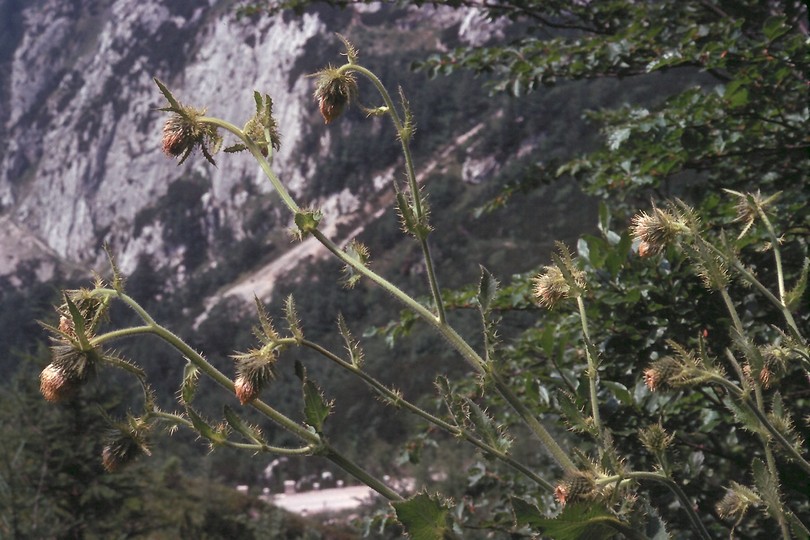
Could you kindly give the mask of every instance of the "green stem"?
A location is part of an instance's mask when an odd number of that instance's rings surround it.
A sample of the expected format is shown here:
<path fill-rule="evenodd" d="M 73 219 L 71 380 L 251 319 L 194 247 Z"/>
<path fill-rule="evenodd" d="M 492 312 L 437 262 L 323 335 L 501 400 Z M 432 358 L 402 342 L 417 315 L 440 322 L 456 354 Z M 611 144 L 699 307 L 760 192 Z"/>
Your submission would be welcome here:
<path fill-rule="evenodd" d="M 717 255 L 728 261 L 735 270 L 748 282 L 761 292 L 772 304 L 778 308 L 786 322 L 793 337 L 801 343 L 805 341 L 791 313 L 787 308 L 783 301 L 778 298 L 747 269 L 740 262 L 735 259 L 727 257 L 727 254 L 710 243 L 706 242 L 705 245 Z"/>
<path fill-rule="evenodd" d="M 344 369 L 359 377 L 371 388 L 385 397 L 394 407 L 401 407 L 418 416 L 430 423 L 444 430 L 452 436 L 462 438 L 483 451 L 496 457 L 549 491 L 554 491 L 554 486 L 514 459 L 506 453 L 479 439 L 466 429 L 449 423 L 427 412 L 390 389 L 373 377 L 314 342 L 304 339 L 300 345 L 310 348 Z"/>
<path fill-rule="evenodd" d="M 244 144 L 256 160 L 264 173 L 266 175 L 284 203 L 293 214 L 299 213 L 300 209 L 276 174 L 259 148 L 242 130 L 233 124 L 224 120 L 214 117 L 203 116 L 198 118 L 199 122 L 206 123 L 220 127 L 236 135 Z"/>
<path fill-rule="evenodd" d="M 662 484 L 668 488 L 677 497 L 688 516 L 695 532 L 704 540 L 711 540 L 711 537 L 696 512 L 691 501 L 678 484 L 673 480 L 658 473 L 652 472 L 639 471 L 627 473 L 618 478 L 624 478 L 654 482 Z"/>
<path fill-rule="evenodd" d="M 409 143 L 410 134 L 405 133 L 406 128 L 396 111 L 393 101 L 385 86 L 373 72 L 359 65 L 350 63 L 340 67 L 338 71 L 355 71 L 366 77 L 375 87 L 380 94 L 391 118 L 399 138 L 406 164 L 406 172 L 414 206 L 414 212 L 419 223 L 424 220 L 425 214 L 422 204 L 419 188 L 415 172 L 414 162 Z M 443 322 L 446 320 L 446 314 L 427 238 L 419 235 L 419 240 L 426 266 L 429 284 L 437 311 L 439 320 Z"/>
<path fill-rule="evenodd" d="M 255 409 L 280 426 L 308 443 L 311 450 L 321 453 L 359 480 L 390 500 L 401 500 L 400 496 L 353 462 L 325 443 L 321 436 L 300 425 L 260 400 L 256 399 L 249 404 Z M 233 394 L 234 390 L 233 382 L 181 339 L 170 331 L 156 323 L 134 299 L 122 292 L 111 289 L 95 289 L 95 294 L 119 298 L 137 313 L 148 324 L 151 333 L 158 336 L 179 351 L 193 364 L 210 378 Z M 140 332 L 145 333 L 142 326 Z"/>
<path fill-rule="evenodd" d="M 581 295 L 577 295 L 576 299 L 578 307 L 584 340 L 586 345 L 586 354 L 588 366 L 588 373 L 590 396 L 592 415 L 594 425 L 600 438 L 604 443 L 603 433 L 598 404 L 598 391 L 597 387 L 598 377 L 598 367 L 596 361 L 596 350 L 590 338 L 584 302 Z"/>
<path fill-rule="evenodd" d="M 353 259 L 319 231 L 315 230 L 311 233 L 338 258 L 394 296 L 437 330 L 450 344 L 479 374 L 492 376 L 493 380 L 497 379 L 496 387 L 500 393 L 520 416 L 531 430 L 544 445 L 547 450 L 564 470 L 574 472 L 576 467 L 565 452 L 556 442 L 550 434 L 538 421 L 502 379 L 490 369 L 484 361 L 460 335 L 449 325 L 439 320 L 436 316 L 415 300 L 378 274 Z"/>
<path fill-rule="evenodd" d="M 780 486 L 778 471 L 771 446 L 770 442 L 763 432 L 758 434 L 763 445 L 767 467 L 774 486 Z M 725 287 L 720 289 L 721 294 L 734 323 L 735 328 L 741 339 L 744 335 L 744 329 L 735 307 Z M 773 509 L 778 521 L 782 535 L 783 540 L 790 540 L 790 533 L 785 515 L 782 507 Z M 764 411 L 764 401 L 761 386 L 758 377 L 752 376 L 753 381 L 752 385 L 754 390 L 757 411 Z M 781 491 L 776 487 L 778 496 L 781 501 Z"/>
<path fill-rule="evenodd" d="M 710 375 L 708 380 L 726 388 L 732 396 L 738 400 L 752 412 L 756 416 L 760 423 L 770 434 L 777 443 L 782 447 L 783 451 L 801 467 L 806 473 L 810 474 L 810 464 L 783 435 L 783 434 L 776 429 L 767 417 L 767 414 L 761 409 L 757 405 L 749 396 L 749 395 L 729 380 L 719 375 Z"/>
<path fill-rule="evenodd" d="M 760 206 L 757 206 L 757 210 L 761 218 L 765 224 L 769 234 L 774 254 L 775 263 L 777 272 L 777 281 L 781 306 L 786 306 L 785 300 L 786 296 L 786 292 L 784 282 L 784 275 L 782 265 L 781 255 L 779 247 L 779 242 L 774 228 L 767 216 Z"/>
<path fill-rule="evenodd" d="M 370 474 L 327 444 L 324 444 L 324 449 L 318 452 L 360 481 L 390 501 L 400 501 L 404 500 L 401 495 Z"/>

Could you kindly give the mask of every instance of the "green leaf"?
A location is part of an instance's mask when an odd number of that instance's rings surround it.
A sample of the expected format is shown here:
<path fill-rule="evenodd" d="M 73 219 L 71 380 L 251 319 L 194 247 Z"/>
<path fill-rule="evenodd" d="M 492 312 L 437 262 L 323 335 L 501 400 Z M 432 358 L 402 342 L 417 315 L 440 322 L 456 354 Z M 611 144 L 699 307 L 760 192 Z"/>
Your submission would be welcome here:
<path fill-rule="evenodd" d="M 768 40 L 772 41 L 788 32 L 791 28 L 786 24 L 786 20 L 784 16 L 772 16 L 767 18 L 763 26 L 763 33 Z"/>
<path fill-rule="evenodd" d="M 484 266 L 480 266 L 481 276 L 477 298 L 482 313 L 485 313 L 489 311 L 489 307 L 494 297 L 498 287 L 498 282 L 488 270 Z"/>
<path fill-rule="evenodd" d="M 178 101 L 174 97 L 170 91 L 160 80 L 156 78 L 152 78 L 164 96 L 170 104 L 170 110 L 179 111 L 181 107 Z"/>
<path fill-rule="evenodd" d="M 256 428 L 245 423 L 236 413 L 232 408 L 225 404 L 224 409 L 224 415 L 226 420 L 230 427 L 250 441 L 257 444 L 266 444 L 260 431 Z"/>
<path fill-rule="evenodd" d="M 596 504 L 580 503 L 567 504 L 561 513 L 554 518 L 545 518 L 538 517 L 533 519 L 531 524 L 545 535 L 555 540 L 605 540 L 615 537 L 617 533 L 626 531 L 627 527 L 605 508 Z"/>
<path fill-rule="evenodd" d="M 83 351 L 90 351 L 92 348 L 87 338 L 85 320 L 80 311 L 73 301 L 72 301 L 67 293 L 64 294 L 65 301 L 72 319 L 75 334 Z"/>
<path fill-rule="evenodd" d="M 390 503 L 395 511 L 398 520 L 403 526 L 408 536 L 414 540 L 449 540 L 456 537 L 453 533 L 448 505 L 444 501 L 440 500 L 438 495 L 432 496 L 425 493 L 420 493 L 404 501 Z"/>
<path fill-rule="evenodd" d="M 779 492 L 779 486 L 771 475 L 766 466 L 761 460 L 755 459 L 752 463 L 754 482 L 758 492 L 765 504 L 769 514 L 773 519 L 778 520 L 780 515 L 783 515 L 783 507 Z"/>
<path fill-rule="evenodd" d="M 546 520 L 547 518 L 539 509 L 537 506 L 517 497 L 511 497 L 511 503 L 516 525 L 519 527 L 527 526 L 534 527 L 538 526 L 540 521 Z"/>
<path fill-rule="evenodd" d="M 295 370 L 296 376 L 303 382 L 302 386 L 304 401 L 304 415 L 307 423 L 320 433 L 322 430 L 324 422 L 331 412 L 334 403 L 325 399 L 322 391 L 316 384 L 308 379 L 306 369 L 300 361 L 295 361 Z"/>
<path fill-rule="evenodd" d="M 612 381 L 604 380 L 600 382 L 606 387 L 611 390 L 615 397 L 624 405 L 633 405 L 634 401 L 633 397 L 627 387 L 620 383 Z"/>
<path fill-rule="evenodd" d="M 181 388 L 181 399 L 186 404 L 190 404 L 192 401 L 196 392 L 199 375 L 199 370 L 195 365 L 188 361 L 185 367 L 184 366 L 183 380 Z"/>

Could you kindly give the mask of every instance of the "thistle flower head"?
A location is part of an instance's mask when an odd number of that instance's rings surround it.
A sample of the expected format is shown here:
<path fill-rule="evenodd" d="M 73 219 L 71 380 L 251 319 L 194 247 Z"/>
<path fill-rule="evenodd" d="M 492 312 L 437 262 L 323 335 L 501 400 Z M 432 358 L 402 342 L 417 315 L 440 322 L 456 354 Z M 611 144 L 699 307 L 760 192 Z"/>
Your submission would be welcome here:
<path fill-rule="evenodd" d="M 62 370 L 50 363 L 40 374 L 40 390 L 44 398 L 50 402 L 57 402 L 74 393 L 75 386 L 71 384 Z"/>
<path fill-rule="evenodd" d="M 180 164 L 185 161 L 195 148 L 199 148 L 205 157 L 211 164 L 215 165 L 212 155 L 218 151 L 223 141 L 215 125 L 202 122 L 201 118 L 205 115 L 205 110 L 180 104 L 165 85 L 157 79 L 153 79 L 170 105 L 159 110 L 172 113 L 164 125 L 163 131 L 162 146 L 164 153 L 172 157 L 180 157 Z"/>
<path fill-rule="evenodd" d="M 724 519 L 730 518 L 738 522 L 745 514 L 751 506 L 756 506 L 762 502 L 761 498 L 752 489 L 732 481 L 724 497 L 716 506 L 718 514 Z"/>
<path fill-rule="evenodd" d="M 670 356 L 666 356 L 652 363 L 644 372 L 644 378 L 646 386 L 652 391 L 666 388 L 677 385 L 680 377 L 684 371 L 684 364 L 679 360 Z"/>
<path fill-rule="evenodd" d="M 138 418 L 130 418 L 126 424 L 117 425 L 110 433 L 102 451 L 102 465 L 107 472 L 115 472 L 141 455 L 151 455 L 146 436 L 150 428 L 146 422 Z"/>
<path fill-rule="evenodd" d="M 327 124 L 342 114 L 343 110 L 356 98 L 358 91 L 356 79 L 353 73 L 349 71 L 344 71 L 330 66 L 315 74 L 317 81 L 314 96 L 318 102 L 320 112 Z"/>
<path fill-rule="evenodd" d="M 735 207 L 737 215 L 735 221 L 744 223 L 743 229 L 739 234 L 738 239 L 743 237 L 750 229 L 757 219 L 764 215 L 765 209 L 769 206 L 780 196 L 781 192 L 775 194 L 764 198 L 759 190 L 755 193 L 743 193 L 728 189 L 723 190 L 737 199 Z"/>
<path fill-rule="evenodd" d="M 670 446 L 674 439 L 674 435 L 667 433 L 661 424 L 652 424 L 639 432 L 639 437 L 644 447 L 652 453 L 657 455 L 662 453 Z"/>
<path fill-rule="evenodd" d="M 631 221 L 631 235 L 640 241 L 639 248 L 639 255 L 643 257 L 655 255 L 662 252 L 677 236 L 687 230 L 687 226 L 682 218 L 667 210 L 663 210 L 653 206 L 652 212 L 648 213 L 643 211 L 633 217 Z"/>
<path fill-rule="evenodd" d="M 555 488 L 554 493 L 555 498 L 562 506 L 570 502 L 575 502 L 593 499 L 596 494 L 596 485 L 593 479 L 585 473 L 578 472 L 567 475 Z"/>
<path fill-rule="evenodd" d="M 564 299 L 569 297 L 570 287 L 559 267 L 555 265 L 543 267 L 542 273 L 533 278 L 534 287 L 533 290 L 535 298 L 539 304 L 549 309 L 553 309 L 556 306 Z"/>
<path fill-rule="evenodd" d="M 236 369 L 237 375 L 234 381 L 234 392 L 242 405 L 249 403 L 256 399 L 265 385 L 275 379 L 278 348 L 277 344 L 269 343 L 258 349 L 252 349 L 245 353 L 239 353 L 233 356 L 236 363 Z"/>

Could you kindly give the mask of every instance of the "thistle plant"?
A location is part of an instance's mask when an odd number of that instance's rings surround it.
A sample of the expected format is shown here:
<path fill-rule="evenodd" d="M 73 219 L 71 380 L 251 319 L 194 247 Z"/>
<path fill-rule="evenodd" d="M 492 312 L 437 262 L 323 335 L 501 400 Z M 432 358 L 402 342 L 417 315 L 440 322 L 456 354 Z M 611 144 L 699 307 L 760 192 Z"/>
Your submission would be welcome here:
<path fill-rule="evenodd" d="M 140 456 L 149 454 L 155 430 L 189 429 L 212 445 L 280 455 L 316 455 L 324 457 L 389 500 L 400 523 L 412 537 L 423 539 L 463 536 L 471 516 L 440 495 L 400 493 L 329 442 L 327 423 L 335 405 L 299 362 L 295 367 L 303 392 L 303 420 L 289 417 L 272 406 L 268 391 L 289 349 L 306 349 L 362 381 L 382 402 L 414 415 L 433 429 L 464 441 L 517 478 L 525 495 L 508 498 L 509 519 L 484 521 L 475 527 L 557 538 L 659 538 L 666 534 L 664 520 L 677 519 L 687 522 L 694 537 L 707 539 L 742 526 L 755 506 L 764 509 L 784 539 L 810 534 L 781 488 L 786 464 L 810 479 L 810 460 L 796 424 L 806 400 L 790 403 L 779 394 L 780 377 L 810 369 L 810 348 L 793 315 L 800 308 L 807 280 L 807 262 L 793 288 L 788 290 L 776 230 L 767 212 L 775 198 L 734 192 L 742 226 L 737 242 L 762 222 L 776 267 L 776 294 L 746 265 L 734 240 L 706 229 L 692 207 L 677 199 L 637 214 L 611 247 L 618 255 L 614 274 L 678 257 L 725 308 L 731 323 L 728 346 L 717 352 L 700 333 L 691 344 L 668 340 L 664 331 L 656 345 L 660 354 L 633 375 L 638 385 L 635 398 L 623 384 L 603 379 L 613 360 L 599 341 L 605 330 L 594 325 L 600 290 L 618 282 L 606 282 L 593 256 L 577 256 L 561 243 L 550 264 L 524 281 L 550 331 L 545 348 L 551 352 L 566 333 L 576 342 L 559 356 L 573 361 L 548 367 L 543 376 L 553 378 L 559 390 L 543 409 L 513 382 L 509 347 L 499 341 L 497 312 L 505 296 L 491 272 L 482 268 L 480 282 L 468 299 L 480 315 L 483 346 L 473 345 L 448 321 L 447 312 L 457 306 L 453 292 L 442 291 L 431 253 L 430 237 L 433 229 L 424 192 L 417 182 L 410 144 L 416 130 L 407 99 L 401 92 L 397 103 L 377 76 L 359 63 L 359 52 L 344 38 L 346 64 L 316 72 L 314 97 L 325 122 L 330 124 L 359 99 L 362 81 L 370 83 L 382 104 L 366 111 L 390 118 L 403 153 L 406 180 L 393 186 L 402 229 L 420 245 L 426 271 L 426 298 L 404 291 L 369 266 L 370 250 L 356 239 L 342 247 L 321 231 L 322 212 L 300 206 L 271 167 L 271 154 L 281 143 L 270 96 L 254 92 L 256 111 L 243 127 L 205 114 L 205 109 L 182 105 L 165 84 L 155 79 L 170 114 L 163 131 L 163 150 L 183 162 L 198 151 L 211 164 L 227 136 L 236 140 L 224 152 L 250 152 L 273 186 L 290 215 L 295 238 L 313 237 L 343 264 L 347 287 L 363 279 L 386 291 L 412 319 L 424 321 L 470 367 L 478 400 L 456 391 L 454 382 L 439 376 L 435 386 L 444 411 L 435 413 L 374 377 L 366 368 L 362 345 L 339 314 L 337 327 L 346 347 L 338 353 L 308 338 L 292 296 L 284 304 L 285 331 L 281 332 L 257 298 L 256 347 L 233 354 L 233 373 L 225 374 L 152 316 L 126 290 L 125 280 L 111 256 L 112 280 L 97 279 L 91 289 L 65 292 L 57 326 L 46 326 L 53 336 L 52 361 L 40 375 L 43 396 L 50 401 L 66 400 L 105 366 L 124 369 L 138 380 L 143 390 L 142 412 L 111 422 L 113 429 L 100 459 L 111 472 Z M 666 426 L 667 407 L 652 399 L 669 392 L 671 402 L 688 399 L 688 392 L 711 392 L 708 398 L 760 441 L 759 452 L 747 459 L 749 485 L 732 479 L 722 497 L 702 509 L 684 489 L 682 460 L 674 451 L 681 439 Z M 152 335 L 179 351 L 186 363 L 174 413 L 158 409 L 144 370 L 109 350 L 112 342 Z M 731 287 L 738 281 L 766 300 L 780 319 L 765 342 L 744 323 Z M 602 411 L 609 395 L 621 395 L 629 413 L 643 416 L 641 402 L 660 416 L 628 435 L 613 428 Z M 235 397 L 234 406 L 226 405 L 219 420 L 205 419 L 194 405 L 200 377 L 209 378 Z M 295 437 L 297 446 L 272 446 L 260 426 L 246 420 L 246 407 Z M 528 436 L 553 463 L 541 470 L 512 453 L 515 436 Z M 122 303 L 140 319 L 139 325 L 116 328 L 106 315 L 112 303 Z M 652 456 L 652 462 L 633 453 L 633 448 Z M 671 494 L 663 500 L 657 485 Z M 575 433 L 564 434 L 563 421 Z"/>

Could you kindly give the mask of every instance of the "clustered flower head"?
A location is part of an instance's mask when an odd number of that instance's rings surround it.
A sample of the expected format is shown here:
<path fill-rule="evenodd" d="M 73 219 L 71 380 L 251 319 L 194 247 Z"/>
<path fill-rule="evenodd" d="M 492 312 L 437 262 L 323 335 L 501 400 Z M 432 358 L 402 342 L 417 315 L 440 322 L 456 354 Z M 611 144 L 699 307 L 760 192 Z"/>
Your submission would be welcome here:
<path fill-rule="evenodd" d="M 744 223 L 743 229 L 737 238 L 742 238 L 750 229 L 757 219 L 764 215 L 765 209 L 778 199 L 781 194 L 779 191 L 775 194 L 764 198 L 759 190 L 755 193 L 744 193 L 724 188 L 724 191 L 738 199 L 735 207 L 737 215 L 735 221 Z"/>
<path fill-rule="evenodd" d="M 358 90 L 356 79 L 353 73 L 349 71 L 342 71 L 336 68 L 329 66 L 316 74 L 317 80 L 314 96 L 318 102 L 320 112 L 327 124 L 341 115 L 346 106 L 350 104 L 357 96 Z"/>
<path fill-rule="evenodd" d="M 643 211 L 633 217 L 631 221 L 631 235 L 640 241 L 638 252 L 641 257 L 653 256 L 660 253 L 681 234 L 687 231 L 688 227 L 683 218 L 667 210 L 663 210 L 654 206 L 652 212 L 648 213 Z"/>

